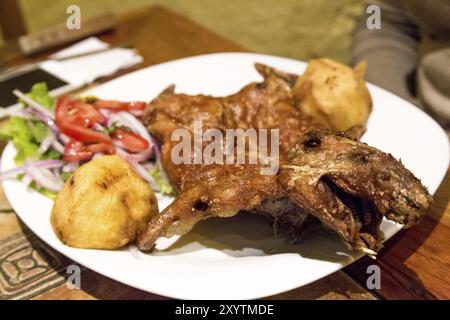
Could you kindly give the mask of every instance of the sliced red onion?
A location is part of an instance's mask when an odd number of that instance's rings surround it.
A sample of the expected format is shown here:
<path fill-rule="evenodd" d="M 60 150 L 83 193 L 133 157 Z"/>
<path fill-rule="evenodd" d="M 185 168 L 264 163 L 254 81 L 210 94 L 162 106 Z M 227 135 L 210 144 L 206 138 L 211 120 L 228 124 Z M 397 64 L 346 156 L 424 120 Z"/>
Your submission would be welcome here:
<path fill-rule="evenodd" d="M 158 190 L 153 180 L 150 175 L 148 170 L 139 163 L 139 162 L 147 160 L 155 151 L 156 160 L 156 164 L 159 168 L 160 173 L 161 177 L 165 182 L 170 183 L 161 163 L 161 155 L 159 146 L 158 142 L 154 137 L 147 133 L 150 139 L 150 146 L 147 150 L 142 153 L 138 154 L 130 154 L 119 147 L 116 147 L 116 152 L 136 168 L 136 170 L 143 178 L 145 180 L 149 182 L 152 188 Z"/>
<path fill-rule="evenodd" d="M 63 184 L 62 180 L 54 176 L 50 170 L 50 169 L 54 168 L 58 168 L 62 166 L 65 162 L 58 160 L 45 160 L 41 161 L 35 161 L 37 162 L 26 161 L 24 165 L 1 173 L 1 179 L 7 178 L 13 175 L 17 177 L 18 174 L 25 173 L 25 182 L 29 184 L 31 182 L 30 179 L 36 182 L 40 186 L 52 191 L 59 191 Z"/>
<path fill-rule="evenodd" d="M 144 126 L 141 121 L 140 121 L 128 112 L 121 111 L 114 115 L 110 119 L 110 123 L 116 122 L 120 125 L 124 125 L 130 128 L 134 132 L 138 134 L 147 141 L 149 145 L 147 149 L 137 154 L 130 154 L 126 155 L 128 161 L 142 162 L 147 160 L 153 155 L 154 147 L 154 141 Z M 123 146 L 119 144 L 118 147 L 123 149 Z"/>
<path fill-rule="evenodd" d="M 103 120 L 101 124 L 106 127 L 108 127 L 110 122 L 110 118 L 111 114 L 109 110 L 103 109 L 98 109 L 99 111 L 103 116 Z"/>
<path fill-rule="evenodd" d="M 144 180 L 148 182 L 153 190 L 158 190 L 158 189 L 151 176 L 150 176 L 148 168 L 147 168 L 143 165 L 139 164 L 137 160 L 136 162 L 133 158 L 134 155 L 132 155 L 123 150 L 119 148 L 116 148 L 116 150 L 117 154 L 124 158 L 135 170 Z"/>
<path fill-rule="evenodd" d="M 40 113 L 32 109 L 26 109 L 26 112 L 41 121 L 49 127 L 51 131 L 55 134 L 59 134 L 59 130 L 55 123 L 55 121 Z"/>
<path fill-rule="evenodd" d="M 117 147 L 116 148 L 116 153 L 126 159 L 129 155 L 130 157 L 130 154 L 122 149 Z"/>
<path fill-rule="evenodd" d="M 61 143 L 66 144 L 72 139 L 66 135 L 62 133 L 59 135 L 59 139 L 63 142 Z"/>
<path fill-rule="evenodd" d="M 157 161 L 158 163 L 161 159 L 161 155 L 159 143 L 152 135 L 151 137 L 151 141 L 154 149 L 155 155 Z"/>
<path fill-rule="evenodd" d="M 144 151 L 139 153 L 133 154 L 131 154 L 125 151 L 121 145 L 122 144 L 115 144 L 116 148 L 116 152 L 124 158 L 125 160 L 130 161 L 136 162 L 138 163 L 146 161 L 153 155 L 153 148 L 149 147 Z"/>
<path fill-rule="evenodd" d="M 105 131 L 105 127 L 104 127 L 98 123 L 94 123 L 93 128 L 98 131 L 104 132 Z"/>
<path fill-rule="evenodd" d="M 153 154 L 153 147 L 150 147 L 145 150 L 145 151 L 135 154 L 129 154 L 129 159 L 133 161 L 139 162 L 143 162 L 149 160 Z"/>
<path fill-rule="evenodd" d="M 0 109 L 0 119 L 11 116 L 17 116 L 15 115 L 22 116 L 23 108 L 25 107 L 21 104 L 16 105 L 11 107 L 3 108 Z"/>
<path fill-rule="evenodd" d="M 98 152 L 94 154 L 92 158 L 92 159 L 96 159 L 103 156 L 104 154 L 105 153 Z"/>
<path fill-rule="evenodd" d="M 6 179 L 9 178 L 16 178 L 18 174 L 20 174 L 24 172 L 24 168 L 22 165 L 21 167 L 17 167 L 13 169 L 8 170 L 1 172 L 0 176 L 0 180 Z"/>
<path fill-rule="evenodd" d="M 25 174 L 23 178 L 22 177 L 22 182 L 27 186 L 29 186 L 33 180 L 32 179 L 28 174 Z"/>
<path fill-rule="evenodd" d="M 114 140 L 113 141 L 113 145 L 118 148 L 123 149 L 124 149 L 124 145 L 122 141 Z"/>
<path fill-rule="evenodd" d="M 49 148 L 52 147 L 57 151 L 62 154 L 64 152 L 64 148 L 57 140 L 54 134 L 52 133 L 50 133 L 47 138 L 45 138 L 43 142 L 41 144 L 37 152 L 41 155 L 48 151 Z"/>
<path fill-rule="evenodd" d="M 38 160 L 40 161 L 32 162 L 32 165 L 38 168 L 56 168 L 60 167 L 64 165 L 64 161 L 60 160 Z"/>
<path fill-rule="evenodd" d="M 144 114 L 144 110 L 131 110 L 130 113 L 135 116 L 138 117 L 142 116 Z"/>
<path fill-rule="evenodd" d="M 28 105 L 39 113 L 44 115 L 53 120 L 54 120 L 54 114 L 40 104 L 24 94 L 24 93 L 17 89 L 16 89 L 12 91 L 14 95 L 22 100 Z"/>
<path fill-rule="evenodd" d="M 25 171 L 36 183 L 38 185 L 51 191 L 58 192 L 62 188 L 64 183 L 59 177 L 55 177 L 49 169 L 39 168 L 33 165 L 34 164 L 30 162 L 25 164 Z"/>
<path fill-rule="evenodd" d="M 15 116 L 20 117 L 27 120 L 33 120 L 34 118 L 34 117 L 24 110 L 20 111 L 14 112 L 11 112 L 10 116 Z"/>
<path fill-rule="evenodd" d="M 131 114 L 129 112 L 121 111 L 122 112 L 118 112 L 115 116 L 120 120 L 126 124 L 131 130 L 137 133 L 151 144 L 151 139 L 150 135 L 147 130 L 144 126 L 143 123 Z"/>
<path fill-rule="evenodd" d="M 62 167 L 62 171 L 65 172 L 74 172 L 77 168 L 78 170 L 79 164 L 79 162 L 70 162 L 68 163 Z"/>
<path fill-rule="evenodd" d="M 156 185 L 150 175 L 148 171 L 139 164 L 135 162 L 131 161 L 129 161 L 129 162 L 136 172 L 137 173 L 146 181 L 149 183 L 150 187 L 154 190 L 158 190 L 157 186 Z"/>
<path fill-rule="evenodd" d="M 55 139 L 55 137 L 51 132 L 42 142 L 40 145 L 38 150 L 37 151 L 38 154 L 41 155 L 45 153 L 50 147 Z"/>
<path fill-rule="evenodd" d="M 57 151 L 62 154 L 63 152 L 64 154 L 64 146 L 55 138 L 52 142 L 52 144 L 51 144 L 53 148 Z"/>
<path fill-rule="evenodd" d="M 142 167 L 149 172 L 155 169 L 155 164 L 148 162 L 141 164 Z"/>
<path fill-rule="evenodd" d="M 163 168 L 161 160 L 162 158 L 158 141 L 152 136 L 151 136 L 153 147 L 154 145 L 153 149 L 155 153 L 156 160 L 156 164 L 159 168 L 161 177 L 165 182 L 169 183 L 169 180 Z"/>
<path fill-rule="evenodd" d="M 109 113 L 105 113 L 99 112 L 102 114 L 103 118 L 102 122 L 100 123 L 104 126 L 107 127 L 108 125 L 108 123 L 110 115 Z"/>
<path fill-rule="evenodd" d="M 50 170 L 54 177 L 59 178 L 60 178 L 60 175 L 59 168 L 54 168 L 50 169 Z"/>
<path fill-rule="evenodd" d="M 107 109 L 98 109 L 101 114 L 106 118 L 109 118 L 111 115 L 111 111 Z"/>
<path fill-rule="evenodd" d="M 37 168 L 47 168 L 45 169 L 54 168 L 58 168 L 64 165 L 64 162 L 60 160 L 42 160 L 40 161 L 32 162 L 33 166 Z M 0 179 L 4 179 L 10 177 L 14 177 L 15 179 L 17 175 L 25 172 L 25 168 L 28 164 L 27 162 L 25 165 L 8 170 L 1 172 L 0 177 Z"/>
<path fill-rule="evenodd" d="M 116 126 L 128 126 L 128 123 L 124 122 L 123 119 L 120 118 L 116 115 L 118 114 L 112 114 L 108 119 L 108 127 L 113 126 L 111 125 L 116 124 Z"/>

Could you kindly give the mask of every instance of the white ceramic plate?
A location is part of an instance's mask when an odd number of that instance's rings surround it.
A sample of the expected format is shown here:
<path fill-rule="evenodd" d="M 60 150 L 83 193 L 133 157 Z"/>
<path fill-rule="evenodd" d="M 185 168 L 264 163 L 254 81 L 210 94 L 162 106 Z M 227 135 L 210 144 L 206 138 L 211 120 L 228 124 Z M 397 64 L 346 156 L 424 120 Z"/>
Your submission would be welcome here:
<path fill-rule="evenodd" d="M 201 223 L 189 234 L 180 238 L 162 239 L 158 243 L 158 251 L 148 255 L 139 253 L 134 246 L 122 250 L 107 251 L 76 249 L 63 245 L 52 231 L 48 220 L 53 202 L 38 193 L 29 190 L 19 181 L 4 181 L 3 186 L 8 199 L 19 216 L 30 229 L 49 245 L 71 259 L 101 274 L 134 287 L 168 297 L 188 299 L 250 299 L 268 296 L 299 287 L 331 274 L 359 258 L 360 254 L 348 252 L 335 234 L 318 227 L 309 230 L 301 244 L 292 247 L 286 238 L 273 238 L 268 222 L 264 217 L 244 215 L 229 219 L 213 219 Z M 170 62 L 140 70 L 100 86 L 88 93 L 102 98 L 129 100 L 150 100 L 171 83 L 176 84 L 178 92 L 197 94 L 227 95 L 235 92 L 248 83 L 260 79 L 253 67 L 253 62 L 260 62 L 297 74 L 302 73 L 306 67 L 305 63 L 288 59 L 264 55 L 243 53 L 223 53 L 194 57 Z M 362 140 L 398 157 L 434 193 L 444 177 L 449 165 L 449 145 L 445 133 L 429 116 L 398 97 L 372 85 L 370 89 L 375 104 L 368 125 L 368 131 Z M 2 171 L 14 167 L 13 161 L 14 151 L 12 145 L 8 145 L 3 154 L 1 162 Z M 385 221 L 381 227 L 388 239 L 399 230 L 401 226 Z M 172 200 L 166 198 L 159 201 L 161 210 Z"/>

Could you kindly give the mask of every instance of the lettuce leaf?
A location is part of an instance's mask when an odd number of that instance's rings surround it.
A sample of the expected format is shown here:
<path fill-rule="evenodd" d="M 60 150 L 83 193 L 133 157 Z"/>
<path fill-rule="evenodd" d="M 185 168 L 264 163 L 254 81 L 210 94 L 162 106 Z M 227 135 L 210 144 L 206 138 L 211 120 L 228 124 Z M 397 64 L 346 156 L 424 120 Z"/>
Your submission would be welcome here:
<path fill-rule="evenodd" d="M 64 182 L 66 182 L 73 174 L 73 172 L 62 172 L 62 175 L 61 176 Z"/>
<path fill-rule="evenodd" d="M 38 186 L 35 181 L 32 181 L 29 186 L 31 188 L 35 190 L 45 196 L 53 200 L 55 200 L 57 195 L 58 194 L 54 192 L 42 187 Z"/>
<path fill-rule="evenodd" d="M 22 118 L 18 117 L 11 117 L 7 123 L 2 127 L 0 129 L 0 139 L 5 140 L 11 140 L 17 152 L 14 160 L 18 164 L 20 164 L 26 159 L 34 156 L 39 147 L 39 145 L 34 142 L 33 136 L 29 127 L 26 120 Z"/>
<path fill-rule="evenodd" d="M 0 128 L 0 139 L 5 140 L 11 140 L 17 152 L 15 159 L 16 164 L 20 164 L 26 159 L 34 157 L 39 146 L 49 133 L 49 128 L 43 122 L 37 121 L 29 121 L 21 117 L 13 116 L 9 120 L 5 125 Z M 47 85 L 44 81 L 33 85 L 31 89 L 26 95 L 51 111 L 54 111 L 55 100 L 49 95 Z M 51 149 L 39 158 L 41 159 L 60 159 L 61 155 L 56 151 Z"/>
<path fill-rule="evenodd" d="M 48 136 L 49 132 L 49 128 L 42 122 L 37 121 L 33 121 L 33 122 L 28 123 L 29 128 L 32 136 L 34 140 L 38 143 L 40 143 Z"/>
<path fill-rule="evenodd" d="M 60 153 L 54 149 L 50 148 L 48 151 L 41 155 L 40 159 L 43 160 L 60 160 L 62 157 L 61 153 Z"/>
<path fill-rule="evenodd" d="M 26 94 L 32 99 L 51 111 L 54 111 L 55 102 L 53 98 L 49 95 L 48 90 L 47 84 L 44 82 L 40 82 L 33 85 L 30 91 L 30 92 Z"/>
<path fill-rule="evenodd" d="M 21 117 L 13 116 L 0 128 L 0 140 L 11 140 L 16 150 L 15 163 L 18 165 L 22 164 L 26 159 L 37 158 L 42 160 L 49 159 L 60 159 L 62 154 L 51 148 L 38 158 L 37 156 L 37 152 L 42 141 L 48 136 L 50 130 L 42 121 L 30 121 Z M 55 102 L 53 98 L 49 96 L 47 84 L 43 82 L 32 85 L 31 91 L 27 95 L 32 99 L 51 111 L 53 111 Z M 54 199 L 57 194 L 37 185 L 35 182 L 31 182 L 29 186 L 49 198 Z M 24 177 L 19 175 L 19 179 Z"/>
<path fill-rule="evenodd" d="M 54 192 L 44 188 L 37 185 L 35 181 L 33 181 L 27 186 L 32 189 L 33 189 L 47 197 L 53 200 L 56 198 L 57 193 Z M 18 180 L 22 181 L 24 177 L 24 174 L 19 174 L 17 177 Z"/>
<path fill-rule="evenodd" d="M 162 178 L 161 173 L 159 166 L 154 166 L 156 167 L 149 172 L 159 191 L 161 193 L 165 195 L 173 195 L 176 193 L 173 187 L 167 182 Z"/>
<path fill-rule="evenodd" d="M 15 116 L 10 118 L 6 124 L 0 128 L 0 139 L 12 141 L 17 153 L 14 159 L 16 164 L 22 164 L 24 160 L 35 156 L 40 144 L 48 134 L 49 130 L 44 123 L 37 121 L 27 121 L 26 119 Z M 46 153 L 41 156 L 40 159 L 61 159 L 61 154 L 53 149 L 49 149 Z"/>

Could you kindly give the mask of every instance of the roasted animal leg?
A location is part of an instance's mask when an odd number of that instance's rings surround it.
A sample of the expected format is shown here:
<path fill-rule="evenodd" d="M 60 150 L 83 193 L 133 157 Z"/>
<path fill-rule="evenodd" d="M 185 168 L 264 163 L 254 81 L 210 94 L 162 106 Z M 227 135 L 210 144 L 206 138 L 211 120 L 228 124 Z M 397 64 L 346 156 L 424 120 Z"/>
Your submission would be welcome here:
<path fill-rule="evenodd" d="M 272 198 L 281 198 L 283 193 L 276 181 L 276 176 L 260 176 L 259 174 L 249 175 L 244 172 L 240 172 L 232 175 L 223 176 L 217 179 L 206 180 L 184 190 L 162 214 L 157 217 L 149 224 L 149 228 L 144 235 L 145 237 L 140 236 L 139 245 L 140 250 L 150 250 L 159 236 L 169 237 L 175 235 L 183 234 L 191 230 L 194 225 L 198 222 L 213 217 L 231 217 L 242 211 L 252 211 L 261 206 L 264 200 Z"/>

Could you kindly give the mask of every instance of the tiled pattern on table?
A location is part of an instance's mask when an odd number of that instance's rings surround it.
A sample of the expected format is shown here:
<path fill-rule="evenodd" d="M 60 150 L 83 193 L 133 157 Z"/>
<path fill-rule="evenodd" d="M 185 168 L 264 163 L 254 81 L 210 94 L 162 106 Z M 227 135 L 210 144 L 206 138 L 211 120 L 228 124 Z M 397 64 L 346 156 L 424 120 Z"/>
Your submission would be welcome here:
<path fill-rule="evenodd" d="M 16 233 L 4 239 L 0 239 L 0 300 L 9 299 L 24 299 L 32 297 L 57 286 L 65 282 L 64 274 L 69 261 L 68 259 L 58 254 L 46 245 L 27 229 L 24 234 L 20 233 Z"/>

